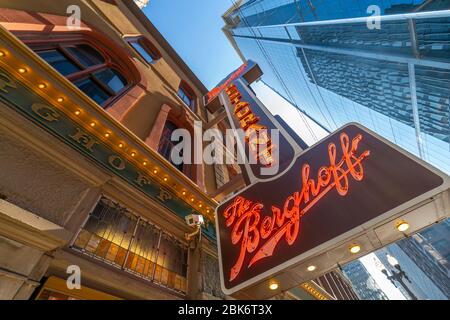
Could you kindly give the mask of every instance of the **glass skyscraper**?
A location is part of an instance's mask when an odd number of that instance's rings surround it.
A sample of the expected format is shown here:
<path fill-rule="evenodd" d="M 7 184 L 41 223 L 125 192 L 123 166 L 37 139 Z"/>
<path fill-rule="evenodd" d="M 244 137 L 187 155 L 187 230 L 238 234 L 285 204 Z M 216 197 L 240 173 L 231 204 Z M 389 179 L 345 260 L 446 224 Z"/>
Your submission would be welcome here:
<path fill-rule="evenodd" d="M 261 80 L 330 132 L 349 122 L 358 122 L 445 172 L 450 175 L 450 0 L 248 0 L 236 2 L 223 16 L 225 23 L 223 30 L 243 60 L 250 59 L 259 64 L 264 74 Z M 420 242 L 416 239 L 405 240 L 397 246 L 409 256 L 416 255 L 415 264 L 437 258 L 432 252 L 439 252 L 433 245 L 443 248 L 450 248 L 450 231 L 441 224 L 427 231 L 429 239 L 435 233 L 442 233 L 436 228 L 445 228 L 446 236 L 435 241 L 427 241 L 428 250 L 423 248 L 426 241 Z M 442 272 L 431 280 L 441 282 L 437 286 L 444 295 L 450 280 L 448 273 L 448 252 L 439 256 Z M 427 236 L 421 233 L 419 239 L 426 240 Z"/>
<path fill-rule="evenodd" d="M 343 267 L 343 272 L 351 282 L 360 299 L 365 300 L 387 300 L 387 296 L 379 287 L 373 278 L 362 263 L 358 260 L 357 260 L 350 263 Z"/>

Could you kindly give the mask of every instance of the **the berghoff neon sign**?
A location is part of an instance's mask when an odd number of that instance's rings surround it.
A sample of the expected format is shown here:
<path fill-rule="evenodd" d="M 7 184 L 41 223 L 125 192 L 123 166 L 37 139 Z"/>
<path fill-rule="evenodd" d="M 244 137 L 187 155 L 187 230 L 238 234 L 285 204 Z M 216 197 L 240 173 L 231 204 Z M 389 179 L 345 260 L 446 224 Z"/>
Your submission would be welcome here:
<path fill-rule="evenodd" d="M 328 148 L 329 164 L 319 168 L 316 178 L 310 177 L 310 167 L 308 163 L 303 164 L 301 171 L 301 189 L 288 196 L 281 208 L 278 204 L 267 205 L 239 196 L 222 211 L 226 227 L 231 228 L 231 241 L 234 246 L 240 246 L 239 255 L 229 274 L 229 281 L 233 281 L 241 272 L 247 254 L 254 254 L 246 266 L 249 268 L 262 259 L 273 255 L 277 245 L 283 238 L 291 246 L 298 238 L 300 227 L 300 218 L 304 215 L 329 192 L 334 189 L 341 196 L 347 196 L 350 177 L 361 182 L 364 178 L 363 162 L 370 154 L 370 150 L 364 150 L 357 156 L 358 143 L 364 138 L 361 134 L 356 135 L 351 141 L 347 133 L 343 132 L 340 135 L 340 147 L 343 156 L 337 160 L 337 148 L 335 143 L 329 143 Z M 264 209 L 271 210 L 272 215 L 265 215 L 261 220 L 261 214 Z"/>

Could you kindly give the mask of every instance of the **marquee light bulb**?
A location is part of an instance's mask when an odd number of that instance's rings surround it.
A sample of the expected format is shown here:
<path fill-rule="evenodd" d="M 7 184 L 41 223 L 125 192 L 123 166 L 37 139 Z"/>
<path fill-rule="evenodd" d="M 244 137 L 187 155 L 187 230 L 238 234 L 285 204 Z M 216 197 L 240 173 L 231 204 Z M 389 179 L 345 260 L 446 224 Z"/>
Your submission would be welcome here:
<path fill-rule="evenodd" d="M 146 166 L 147 164 L 146 160 L 145 162 L 144 160 L 143 165 Z"/>
<path fill-rule="evenodd" d="M 95 122 L 91 122 L 90 125 L 92 127 L 94 127 L 96 125 Z"/>
<path fill-rule="evenodd" d="M 28 71 L 24 68 L 20 68 L 19 67 L 18 72 L 22 74 L 27 72 Z"/>
<path fill-rule="evenodd" d="M 166 181 L 169 179 L 166 177 L 165 176 L 163 180 Z"/>
<path fill-rule="evenodd" d="M 124 144 L 123 146 L 123 143 L 119 143 L 118 147 L 119 145 L 119 148 L 123 148 Z"/>
<path fill-rule="evenodd" d="M 307 267 L 307 270 L 311 272 L 315 270 L 316 270 L 316 266 L 312 265 L 311 265 Z"/>
<path fill-rule="evenodd" d="M 153 172 L 155 174 L 157 174 L 158 170 L 156 169 L 154 169 Z"/>
<path fill-rule="evenodd" d="M 0 57 L 6 56 L 4 55 L 6 54 L 2 51 L 0 51 Z"/>
<path fill-rule="evenodd" d="M 349 250 L 352 254 L 356 254 L 357 253 L 361 250 L 361 246 L 357 244 L 352 245 L 349 249 Z"/>
<path fill-rule="evenodd" d="M 44 83 L 40 83 L 39 85 L 38 83 L 38 88 L 42 89 L 46 88 L 46 85 Z"/>
<path fill-rule="evenodd" d="M 405 221 L 399 221 L 401 222 L 397 223 L 396 227 L 398 231 L 403 232 L 409 229 L 410 225 Z"/>
<path fill-rule="evenodd" d="M 58 99 L 57 97 L 57 101 L 60 103 L 64 101 L 64 98 L 63 97 L 59 97 Z"/>
<path fill-rule="evenodd" d="M 183 190 L 182 195 L 186 195 L 186 191 L 184 191 Z"/>
<path fill-rule="evenodd" d="M 110 137 L 110 133 L 108 132 L 106 132 L 105 135 L 106 138 Z"/>
<path fill-rule="evenodd" d="M 80 115 L 81 111 L 80 110 L 76 110 L 74 113 L 76 114 L 74 115 L 78 115 L 76 116 Z"/>
<path fill-rule="evenodd" d="M 135 151 L 134 153 L 133 151 L 131 154 L 132 157 L 135 157 L 136 155 Z"/>

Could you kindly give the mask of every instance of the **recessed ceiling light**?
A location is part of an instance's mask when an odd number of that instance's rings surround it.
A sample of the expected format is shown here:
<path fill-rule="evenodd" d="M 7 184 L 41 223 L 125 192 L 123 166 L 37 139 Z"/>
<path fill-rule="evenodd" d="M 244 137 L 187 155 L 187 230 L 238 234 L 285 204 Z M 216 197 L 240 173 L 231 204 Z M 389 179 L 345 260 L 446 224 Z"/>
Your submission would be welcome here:
<path fill-rule="evenodd" d="M 316 266 L 312 265 L 311 265 L 307 267 L 307 270 L 311 272 L 315 270 L 316 270 Z"/>
<path fill-rule="evenodd" d="M 269 289 L 272 290 L 277 290 L 279 286 L 278 283 L 274 282 L 271 282 L 269 285 Z"/>
<path fill-rule="evenodd" d="M 356 244 L 352 245 L 349 249 L 349 251 L 353 254 L 354 254 L 358 253 L 361 249 L 360 245 Z"/>
<path fill-rule="evenodd" d="M 396 227 L 398 231 L 403 232 L 409 229 L 410 225 L 405 221 L 401 221 L 397 223 Z"/>

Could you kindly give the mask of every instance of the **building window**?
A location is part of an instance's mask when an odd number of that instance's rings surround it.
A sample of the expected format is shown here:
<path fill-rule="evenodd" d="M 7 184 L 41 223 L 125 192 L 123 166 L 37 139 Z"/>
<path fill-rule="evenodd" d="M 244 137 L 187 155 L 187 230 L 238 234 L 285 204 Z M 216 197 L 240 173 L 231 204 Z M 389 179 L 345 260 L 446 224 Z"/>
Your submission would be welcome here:
<path fill-rule="evenodd" d="M 132 38 L 128 38 L 126 39 L 128 42 L 133 48 L 146 62 L 150 64 L 161 57 L 161 55 L 159 52 L 146 37 L 134 37 Z"/>
<path fill-rule="evenodd" d="M 168 288 L 184 293 L 186 292 L 187 260 L 187 248 L 179 241 L 156 226 L 135 215 L 126 208 L 106 197 L 102 197 L 90 215 L 87 221 L 74 242 L 73 248 L 117 267 L 125 271 Z"/>
<path fill-rule="evenodd" d="M 182 83 L 181 83 L 178 90 L 178 95 L 183 101 L 191 110 L 195 112 L 195 96 L 193 93 L 192 89 L 189 88 L 186 84 Z"/>
<path fill-rule="evenodd" d="M 171 137 L 174 130 L 178 129 L 178 128 L 175 124 L 170 121 L 166 121 L 161 137 L 160 142 L 158 148 L 158 152 L 174 166 L 183 173 L 183 163 L 179 164 L 175 164 L 172 159 L 171 154 L 172 151 L 176 144 L 175 142 L 171 140 Z"/>
<path fill-rule="evenodd" d="M 111 60 L 102 55 L 98 50 L 87 44 L 76 44 L 62 45 L 43 46 L 32 48 L 38 55 L 59 72 L 72 82 L 82 91 L 100 105 L 105 106 L 115 97 L 123 93 L 128 86 L 128 81 L 114 65 Z"/>

